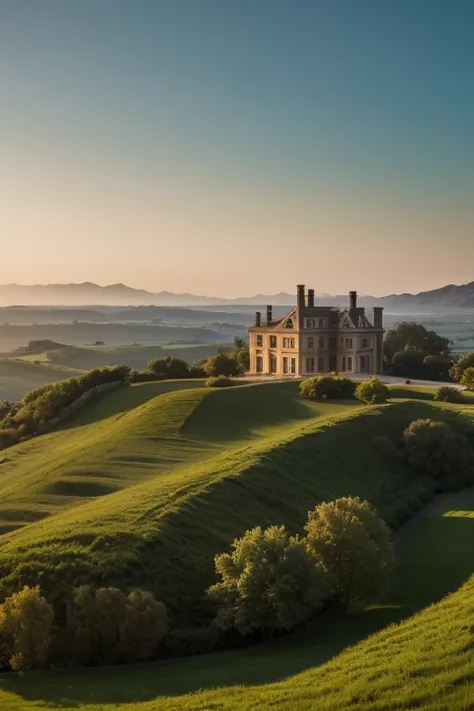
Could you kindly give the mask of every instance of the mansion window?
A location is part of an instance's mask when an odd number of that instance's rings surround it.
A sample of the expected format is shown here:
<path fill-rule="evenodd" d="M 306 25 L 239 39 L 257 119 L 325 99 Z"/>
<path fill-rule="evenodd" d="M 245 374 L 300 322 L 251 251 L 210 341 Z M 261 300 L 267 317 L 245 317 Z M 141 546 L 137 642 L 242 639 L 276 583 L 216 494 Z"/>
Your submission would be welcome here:
<path fill-rule="evenodd" d="M 314 373 L 315 361 L 316 360 L 312 357 L 310 358 L 306 358 L 306 372 L 309 373 Z"/>
<path fill-rule="evenodd" d="M 315 328 L 316 324 L 316 320 L 314 319 L 306 319 L 306 328 Z"/>
<path fill-rule="evenodd" d="M 353 346 L 353 339 L 351 338 L 346 338 L 345 341 L 345 347 L 348 348 L 352 348 Z"/>
<path fill-rule="evenodd" d="M 283 339 L 283 348 L 288 348 L 292 349 L 295 348 L 295 338 L 291 338 L 285 337 Z"/>
<path fill-rule="evenodd" d="M 324 372 L 324 360 L 322 356 L 319 356 L 318 361 L 318 371 L 320 372 Z"/>
<path fill-rule="evenodd" d="M 284 357 L 282 362 L 283 366 L 283 373 L 286 374 L 290 373 L 295 375 L 296 371 L 296 358 L 292 358 Z"/>
<path fill-rule="evenodd" d="M 256 372 L 258 373 L 262 373 L 263 371 L 263 357 L 258 355 L 256 358 Z"/>
<path fill-rule="evenodd" d="M 342 358 L 342 364 L 341 368 L 342 372 L 352 371 L 352 356 L 348 356 L 347 359 L 344 355 Z"/>
<path fill-rule="evenodd" d="M 275 355 L 271 354 L 270 357 L 270 372 L 274 374 L 275 373 L 277 372 L 277 359 Z"/>
<path fill-rule="evenodd" d="M 263 345 L 263 335 L 257 335 L 256 338 L 256 343 L 257 347 L 262 347 Z"/>
<path fill-rule="evenodd" d="M 319 339 L 319 348 L 324 348 L 324 336 L 320 336 Z"/>
<path fill-rule="evenodd" d="M 314 348 L 314 337 L 308 337 L 308 341 L 307 346 L 309 348 Z"/>
<path fill-rule="evenodd" d="M 270 336 L 270 348 L 276 348 L 277 346 L 277 337 L 275 336 Z"/>
<path fill-rule="evenodd" d="M 362 338 L 362 348 L 368 348 L 369 346 L 369 342 L 368 338 Z"/>
<path fill-rule="evenodd" d="M 319 328 L 323 328 L 323 320 L 324 319 L 320 318 L 318 320 L 318 326 Z"/>
<path fill-rule="evenodd" d="M 332 335 L 329 339 L 329 347 L 332 348 L 336 348 L 337 346 L 337 338 L 333 336 Z"/>

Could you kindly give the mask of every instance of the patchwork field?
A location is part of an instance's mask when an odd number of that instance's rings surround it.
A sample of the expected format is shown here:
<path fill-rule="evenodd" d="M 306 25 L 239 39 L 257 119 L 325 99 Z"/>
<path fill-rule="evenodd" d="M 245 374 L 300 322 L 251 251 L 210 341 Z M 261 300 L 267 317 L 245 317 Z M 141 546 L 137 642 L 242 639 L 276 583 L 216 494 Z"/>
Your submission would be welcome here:
<path fill-rule="evenodd" d="M 40 585 L 51 600 L 80 581 L 121 585 L 152 585 L 158 597 L 168 605 L 174 627 L 180 629 L 210 619 L 203 592 L 214 580 L 213 557 L 251 526 L 283 523 L 293 532 L 303 525 L 309 510 L 322 500 L 356 494 L 373 502 L 387 522 L 395 529 L 433 497 L 433 483 L 407 472 L 403 460 L 387 452 L 387 443 L 396 439 L 413 418 L 432 417 L 449 421 L 474 417 L 471 405 L 445 405 L 423 398 L 416 388 L 405 387 L 389 404 L 367 408 L 354 401 L 313 403 L 299 398 L 297 382 L 260 383 L 225 389 L 205 389 L 201 381 L 171 381 L 128 386 L 103 396 L 57 430 L 3 451 L 0 455 L 0 585 L 4 594 L 25 583 Z M 458 621 L 472 618 L 472 585 L 455 592 L 474 571 L 474 493 L 470 491 L 437 501 L 417 522 L 409 523 L 397 533 L 401 563 L 390 598 L 379 608 L 354 611 L 346 621 L 323 617 L 315 627 L 271 645 L 179 662 L 88 672 L 1 677 L 0 709 L 76 708 L 150 711 L 154 709 L 254 709 L 277 704 L 286 708 L 345 709 L 350 702 L 355 709 L 414 709 L 414 688 L 429 668 L 456 711 L 470 689 L 465 681 L 472 672 L 472 656 L 464 652 L 471 623 Z M 390 627 L 350 650 L 343 649 L 401 618 L 409 618 L 399 627 Z M 418 708 L 440 710 L 426 688 Z M 454 596 L 413 618 L 412 614 L 451 591 Z M 402 689 L 401 678 L 407 665 L 415 670 Z M 394 670 L 388 685 L 382 679 L 389 660 Z"/>

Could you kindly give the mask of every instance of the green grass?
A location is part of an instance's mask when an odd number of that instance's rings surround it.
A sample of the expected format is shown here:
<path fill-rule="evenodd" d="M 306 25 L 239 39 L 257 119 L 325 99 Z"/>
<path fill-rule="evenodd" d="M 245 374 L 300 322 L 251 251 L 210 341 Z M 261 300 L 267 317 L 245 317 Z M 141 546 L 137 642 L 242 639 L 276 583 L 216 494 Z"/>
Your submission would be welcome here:
<path fill-rule="evenodd" d="M 353 611 L 346 620 L 328 615 L 301 632 L 276 640 L 270 645 L 185 660 L 128 667 L 25 675 L 5 675 L 0 678 L 0 707 L 14 711 L 37 711 L 46 707 L 67 710 L 79 707 L 89 711 L 204 711 L 218 709 L 222 711 L 250 711 L 276 707 L 291 711 L 343 711 L 399 711 L 416 708 L 425 711 L 469 711 L 474 700 L 472 683 L 474 672 L 474 577 L 462 587 L 473 571 L 472 546 L 474 539 L 474 490 L 442 498 L 405 531 L 400 531 L 398 549 L 399 567 L 394 588 L 382 605 Z M 439 603 L 439 598 L 453 592 Z"/>
<path fill-rule="evenodd" d="M 22 398 L 25 393 L 35 389 L 43 385 L 65 379 L 81 373 L 80 369 L 68 367 L 60 364 L 55 365 L 44 362 L 37 364 L 33 361 L 38 359 L 35 357 L 28 361 L 12 358 L 0 357 L 0 401 L 7 400 L 12 401 L 16 401 Z"/>
<path fill-rule="evenodd" d="M 119 585 L 152 583 L 158 596 L 168 605 L 176 625 L 184 626 L 207 618 L 208 612 L 203 592 L 214 580 L 213 555 L 228 548 L 233 539 L 255 525 L 285 524 L 294 532 L 302 526 L 309 510 L 321 501 L 352 493 L 371 500 L 390 524 L 396 525 L 431 494 L 428 484 L 406 474 L 402 461 L 388 458 L 379 444 L 380 437 L 398 437 L 410 420 L 435 413 L 444 417 L 454 416 L 455 407 L 414 401 L 369 408 L 355 403 L 306 403 L 299 398 L 297 383 L 269 383 L 236 387 L 224 390 L 189 389 L 190 382 L 145 384 L 111 393 L 60 430 L 7 450 L 0 468 L 1 505 L 0 516 L 5 532 L 0 539 L 0 584 L 4 592 L 40 581 L 47 594 L 54 597 L 78 582 L 87 581 Z M 163 393 L 169 387 L 186 389 Z"/>

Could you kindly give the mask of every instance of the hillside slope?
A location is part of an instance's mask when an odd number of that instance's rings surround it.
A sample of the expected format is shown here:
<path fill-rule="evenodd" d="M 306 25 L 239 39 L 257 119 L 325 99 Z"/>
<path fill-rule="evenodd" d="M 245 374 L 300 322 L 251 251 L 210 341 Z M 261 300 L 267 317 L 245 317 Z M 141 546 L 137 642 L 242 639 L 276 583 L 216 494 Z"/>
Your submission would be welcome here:
<path fill-rule="evenodd" d="M 473 571 L 472 546 L 474 539 L 474 489 L 441 498 L 398 535 L 398 568 L 394 587 L 384 604 L 364 609 L 356 609 L 345 619 L 328 615 L 301 631 L 264 645 L 173 662 L 50 673 L 21 676 L 0 674 L 0 707 L 14 711 L 32 711 L 49 706 L 60 709 L 83 708 L 87 711 L 192 711 L 214 709 L 225 711 L 245 711 L 256 708 L 311 709 L 315 711 L 370 711 L 420 709 L 424 711 L 469 711 L 472 707 L 473 646 L 474 610 L 474 579 L 448 598 L 396 626 L 387 627 L 391 622 L 408 617 L 418 610 L 463 585 Z M 386 628 L 370 637 L 374 630 Z"/>
<path fill-rule="evenodd" d="M 452 416 L 456 408 L 418 402 L 405 402 L 372 408 L 360 407 L 356 404 L 308 403 L 298 398 L 298 383 L 271 383 L 218 391 L 188 390 L 163 395 L 133 409 L 101 420 L 96 411 L 95 424 L 76 421 L 59 447 L 60 431 L 8 451 L 13 460 L 5 463 L 0 483 L 7 497 L 2 504 L 7 525 L 18 528 L 0 537 L 0 574 L 4 591 L 41 579 L 48 595 L 55 596 L 80 580 L 123 585 L 152 583 L 159 597 L 168 605 L 177 624 L 184 625 L 204 619 L 208 614 L 202 591 L 214 580 L 213 557 L 251 526 L 283 523 L 295 531 L 304 522 L 309 508 L 324 500 L 344 495 L 358 495 L 373 502 L 390 524 L 396 525 L 431 494 L 428 484 L 406 473 L 402 461 L 387 456 L 379 445 L 380 437 L 398 437 L 409 421 L 421 416 Z M 28 520 L 25 510 L 43 513 L 48 508 L 56 514 L 21 527 L 18 512 Z M 55 460 L 44 446 L 50 441 Z M 132 387 L 130 393 L 145 392 Z"/>

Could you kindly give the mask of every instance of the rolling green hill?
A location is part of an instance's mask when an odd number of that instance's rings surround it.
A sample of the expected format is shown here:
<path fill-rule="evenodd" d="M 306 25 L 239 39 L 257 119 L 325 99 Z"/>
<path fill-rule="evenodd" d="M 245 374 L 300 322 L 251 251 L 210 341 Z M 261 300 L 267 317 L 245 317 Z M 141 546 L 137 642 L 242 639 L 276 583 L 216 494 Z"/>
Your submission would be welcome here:
<path fill-rule="evenodd" d="M 405 711 L 416 708 L 422 711 L 470 711 L 474 699 L 472 683 L 474 672 L 474 578 L 465 583 L 473 571 L 472 544 L 474 537 L 474 490 L 441 498 L 414 523 L 400 532 L 398 546 L 399 567 L 394 588 L 384 604 L 364 610 L 354 610 L 347 620 L 325 616 L 308 629 L 262 646 L 179 661 L 141 665 L 127 668 L 90 669 L 71 672 L 0 676 L 0 708 L 12 711 L 39 711 L 46 707 L 66 711 L 79 707 L 87 711 L 205 711 L 212 709 L 223 711 L 249 711 L 274 708 L 322 711 Z M 455 590 L 459 589 L 438 603 L 440 597 Z M 400 624 L 389 624 L 405 617 Z M 415 611 L 428 605 L 421 613 Z"/>
<path fill-rule="evenodd" d="M 379 444 L 380 437 L 398 437 L 410 420 L 436 412 L 441 417 L 454 416 L 457 408 L 412 400 L 368 409 L 355 403 L 310 403 L 299 398 L 297 382 L 269 383 L 218 390 L 196 388 L 197 383 L 175 382 L 129 386 L 106 396 L 61 429 L 6 450 L 0 469 L 0 520 L 4 533 L 0 538 L 0 574 L 3 591 L 40 580 L 45 591 L 53 597 L 79 580 L 122 585 L 152 583 L 158 595 L 167 604 L 178 627 L 207 618 L 203 590 L 214 580 L 213 557 L 248 528 L 260 524 L 284 523 L 293 531 L 301 526 L 309 509 L 322 500 L 348 494 L 359 495 L 372 501 L 391 525 L 397 525 L 431 494 L 428 484 L 406 473 L 402 461 L 388 457 Z"/>

